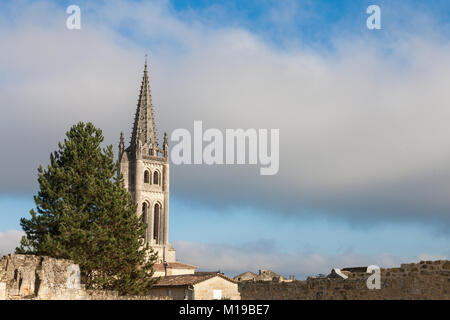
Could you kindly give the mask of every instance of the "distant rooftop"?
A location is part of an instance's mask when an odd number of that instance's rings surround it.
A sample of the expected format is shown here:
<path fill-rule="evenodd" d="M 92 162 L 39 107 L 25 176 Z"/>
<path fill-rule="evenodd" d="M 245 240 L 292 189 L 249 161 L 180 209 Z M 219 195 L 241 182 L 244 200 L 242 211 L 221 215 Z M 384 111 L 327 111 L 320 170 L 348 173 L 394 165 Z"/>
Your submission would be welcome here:
<path fill-rule="evenodd" d="M 203 272 L 199 273 L 182 275 L 177 275 L 162 277 L 161 280 L 153 287 L 163 287 L 184 286 L 193 285 L 199 283 L 217 276 L 234 283 L 236 283 L 235 281 L 227 277 L 222 274 L 213 272 L 206 272 L 204 273 Z"/>
<path fill-rule="evenodd" d="M 192 265 L 179 262 L 168 262 L 166 265 L 167 268 L 174 269 L 196 269 L 199 267 Z M 165 269 L 164 263 L 158 263 L 154 264 L 154 271 L 164 271 Z"/>

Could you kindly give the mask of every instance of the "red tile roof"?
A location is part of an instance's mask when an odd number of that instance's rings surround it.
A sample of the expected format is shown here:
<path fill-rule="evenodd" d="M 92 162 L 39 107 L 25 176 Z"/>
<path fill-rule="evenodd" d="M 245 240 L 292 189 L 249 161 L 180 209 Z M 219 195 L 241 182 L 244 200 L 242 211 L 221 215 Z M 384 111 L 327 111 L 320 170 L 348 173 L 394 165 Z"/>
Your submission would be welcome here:
<path fill-rule="evenodd" d="M 179 262 L 170 262 L 168 263 L 167 264 L 167 268 L 170 269 L 196 269 L 199 267 L 192 265 Z M 164 271 L 164 264 L 162 263 L 156 263 L 158 264 L 154 264 L 154 271 Z"/>

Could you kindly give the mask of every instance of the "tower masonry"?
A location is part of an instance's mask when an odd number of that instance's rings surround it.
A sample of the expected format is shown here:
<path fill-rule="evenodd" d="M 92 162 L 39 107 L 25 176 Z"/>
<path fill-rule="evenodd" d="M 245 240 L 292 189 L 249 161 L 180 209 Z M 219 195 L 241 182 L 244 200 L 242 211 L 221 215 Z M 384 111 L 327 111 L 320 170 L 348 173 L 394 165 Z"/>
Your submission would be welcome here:
<path fill-rule="evenodd" d="M 145 240 L 158 254 L 158 263 L 166 262 L 168 263 L 176 261 L 174 248 L 168 241 L 169 213 L 169 188 L 170 190 L 168 151 L 168 138 L 165 132 L 162 148 L 159 147 L 152 103 L 147 61 L 146 60 L 132 132 L 130 144 L 126 149 L 122 132 L 120 136 L 119 151 L 119 174 L 123 175 L 125 187 L 131 195 L 137 207 L 137 214 L 147 225 Z"/>

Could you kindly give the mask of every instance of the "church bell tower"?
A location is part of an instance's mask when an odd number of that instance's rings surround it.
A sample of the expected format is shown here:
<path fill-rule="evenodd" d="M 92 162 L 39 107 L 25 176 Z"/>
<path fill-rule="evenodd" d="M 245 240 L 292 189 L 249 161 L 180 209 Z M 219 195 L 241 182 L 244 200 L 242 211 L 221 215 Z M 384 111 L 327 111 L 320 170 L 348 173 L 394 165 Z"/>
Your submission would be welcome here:
<path fill-rule="evenodd" d="M 168 243 L 169 209 L 169 175 L 168 144 L 167 133 L 164 134 L 164 140 L 161 149 L 158 143 L 148 72 L 147 58 L 146 57 L 144 70 L 132 132 L 130 145 L 125 149 L 123 132 L 120 136 L 119 151 L 119 174 L 123 175 L 125 187 L 131 195 L 137 207 L 137 214 L 147 225 L 145 240 L 158 254 L 158 263 L 167 262 L 175 262 L 175 249 Z"/>

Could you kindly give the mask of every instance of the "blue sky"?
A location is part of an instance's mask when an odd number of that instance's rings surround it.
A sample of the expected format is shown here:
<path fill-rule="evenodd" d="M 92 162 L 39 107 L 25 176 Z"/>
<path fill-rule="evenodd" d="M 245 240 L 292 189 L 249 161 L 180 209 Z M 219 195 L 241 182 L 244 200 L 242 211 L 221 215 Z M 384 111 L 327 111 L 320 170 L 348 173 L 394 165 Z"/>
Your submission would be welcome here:
<path fill-rule="evenodd" d="M 283 251 L 309 251 L 330 254 L 337 252 L 369 252 L 373 254 L 383 254 L 388 247 L 390 251 L 412 257 L 416 255 L 418 247 L 427 252 L 445 252 L 448 248 L 448 239 L 442 235 L 433 235 L 431 230 L 417 224 L 406 225 L 388 224 L 378 227 L 369 228 L 351 227 L 344 223 L 332 222 L 326 219 L 317 218 L 299 219 L 291 217 L 280 218 L 267 213 L 261 216 L 261 209 L 236 207 L 220 212 L 205 207 L 174 199 L 171 209 L 174 213 L 171 218 L 171 241 L 184 241 L 203 242 L 206 238 L 208 243 L 217 244 L 225 243 L 238 246 L 245 245 L 256 245 L 257 240 L 265 244 L 270 243 L 275 249 Z M 14 197 L 10 196 L 2 196 L 0 211 L 9 213 L 11 218 L 2 222 L 3 231 L 20 228 L 19 220 L 34 204 L 31 196 Z M 395 232 L 397 240 L 392 242 L 392 236 Z M 264 220 L 256 223 L 259 219 Z"/>
<path fill-rule="evenodd" d="M 2 149 L 12 156 L 1 161 L 3 181 L 0 185 L 0 233 L 1 251 L 10 251 L 12 238 L 17 240 L 20 220 L 32 208 L 37 165 L 47 163 L 49 155 L 70 125 L 78 120 L 92 121 L 104 130 L 106 143 L 117 144 L 119 131 L 129 135 L 142 68 L 143 54 L 150 52 L 152 90 L 159 133 L 181 127 L 191 129 L 193 120 L 203 119 L 206 126 L 221 128 L 250 127 L 277 127 L 281 131 L 280 173 L 273 177 L 260 177 L 252 167 L 227 168 L 196 166 L 173 166 L 171 175 L 170 240 L 176 246 L 179 260 L 198 265 L 204 270 L 221 268 L 230 274 L 268 267 L 284 274 L 305 275 L 351 265 L 374 264 L 389 266 L 421 259 L 450 258 L 449 214 L 450 170 L 450 150 L 448 124 L 450 98 L 446 88 L 450 57 L 450 2 L 444 1 L 206 1 L 78 1 L 82 11 L 82 31 L 69 32 L 65 29 L 66 7 L 72 1 L 5 1 L 0 4 L 0 35 L 9 51 L 0 54 L 0 102 L 4 115 L 1 124 Z M 380 5 L 382 14 L 382 30 L 369 31 L 366 27 L 366 7 L 371 4 Z M 22 126 L 20 134 L 8 134 Z"/>

